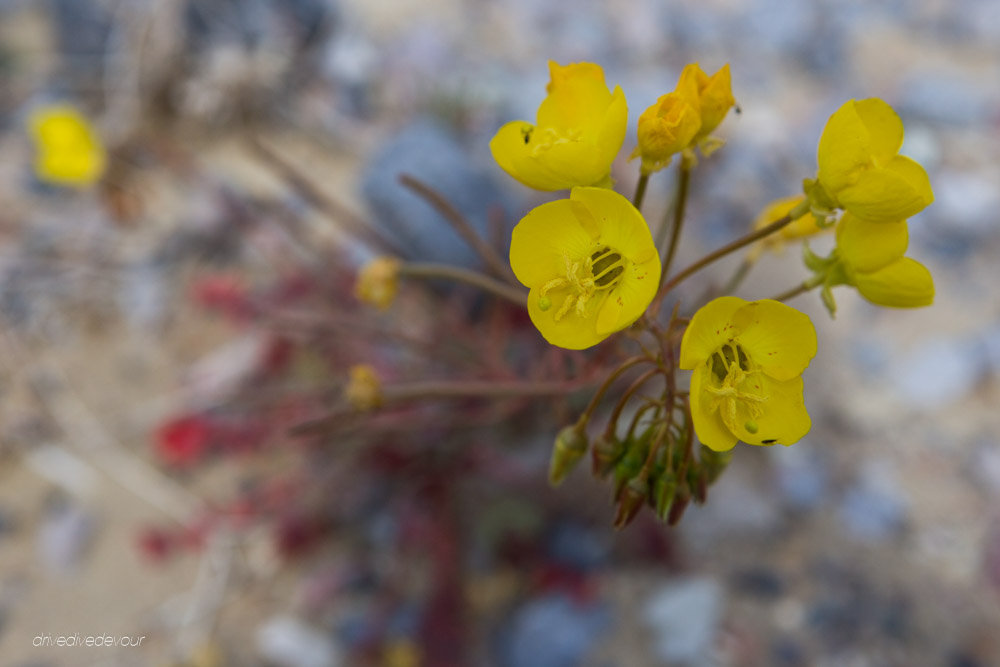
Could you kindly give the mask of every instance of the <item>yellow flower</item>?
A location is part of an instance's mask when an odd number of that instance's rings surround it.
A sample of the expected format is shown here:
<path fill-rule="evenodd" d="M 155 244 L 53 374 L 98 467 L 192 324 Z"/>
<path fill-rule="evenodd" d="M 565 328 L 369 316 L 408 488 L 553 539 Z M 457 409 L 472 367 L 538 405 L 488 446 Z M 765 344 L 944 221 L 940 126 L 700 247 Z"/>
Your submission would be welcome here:
<path fill-rule="evenodd" d="M 374 368 L 366 364 L 357 364 L 350 368 L 349 373 L 350 377 L 344 391 L 344 397 L 351 406 L 360 411 L 368 411 L 380 406 L 383 399 L 380 380 Z"/>
<path fill-rule="evenodd" d="M 912 259 L 904 257 L 908 243 L 908 230 L 906 221 L 879 223 L 867 221 L 852 215 L 848 212 L 843 215 L 836 229 L 837 248 L 834 255 L 838 258 L 844 283 L 856 287 L 864 298 L 877 305 L 903 308 L 920 307 L 932 304 L 934 297 L 934 286 L 931 274 L 924 266 Z"/>
<path fill-rule="evenodd" d="M 803 403 L 803 384 L 800 376 L 816 353 L 817 343 L 815 331 L 809 317 L 782 303 L 771 300 L 749 302 L 729 296 L 715 299 L 696 312 L 682 338 L 679 367 L 691 371 L 690 402 L 695 431 L 700 441 L 715 451 L 729 451 L 739 440 L 753 445 L 792 444 L 804 436 L 811 428 L 811 421 Z"/>
<path fill-rule="evenodd" d="M 694 141 L 704 141 L 711 132 L 715 130 L 725 117 L 728 112 L 736 103 L 731 90 L 731 75 L 729 65 L 725 65 L 710 77 L 701 69 L 699 63 L 691 63 L 686 66 L 682 72 L 677 88 L 678 92 L 696 100 L 696 105 L 699 111 L 701 123 Z"/>
<path fill-rule="evenodd" d="M 506 172 L 526 186 L 540 190 L 551 191 L 580 186 L 609 186 L 611 165 L 624 140 L 627 126 L 627 107 L 624 95 L 619 86 L 609 93 L 601 67 L 591 63 L 579 63 L 562 66 L 549 61 L 551 80 L 547 87 L 548 95 L 539 108 L 535 125 L 522 121 L 512 121 L 502 126 L 489 144 L 495 160 Z"/>
<path fill-rule="evenodd" d="M 874 222 L 896 222 L 914 215 L 933 202 L 934 198 L 927 174 L 921 166 L 910 158 L 898 155 L 904 132 L 901 120 L 889 105 L 876 97 L 863 100 L 847 102 L 830 117 L 820 139 L 818 149 L 818 180 L 832 202 L 859 217 Z"/>
<path fill-rule="evenodd" d="M 394 300 L 398 290 L 398 274 L 400 265 L 399 261 L 391 257 L 382 256 L 374 258 L 364 266 L 358 274 L 354 289 L 355 296 L 362 301 L 383 310 L 387 309 Z"/>
<path fill-rule="evenodd" d="M 788 243 L 794 242 L 800 239 L 816 235 L 828 231 L 818 225 L 815 217 L 811 212 L 807 212 L 776 232 L 762 239 L 752 252 L 755 260 L 763 250 L 769 250 L 780 253 Z M 804 194 L 775 200 L 768 204 L 756 218 L 753 225 L 755 230 L 759 230 L 784 217 L 805 200 Z"/>
<path fill-rule="evenodd" d="M 527 304 L 531 320 L 550 344 L 569 349 L 581 349 L 593 346 L 613 333 L 629 326 L 643 314 L 656 292 L 660 275 L 660 261 L 648 227 L 643 217 L 627 199 L 608 189 L 579 187 L 573 189 L 570 198 L 544 204 L 531 211 L 513 230 L 510 254 L 511 265 L 518 280 L 531 289 Z"/>
<path fill-rule="evenodd" d="M 40 180 L 55 184 L 81 187 L 93 184 L 102 176 L 106 162 L 105 150 L 98 137 L 86 119 L 72 107 L 64 105 L 54 105 L 37 109 L 31 113 L 28 124 L 30 133 L 36 145 L 36 157 L 34 167 L 37 176 Z"/>
<path fill-rule="evenodd" d="M 675 91 L 662 96 L 640 116 L 638 123 L 638 145 L 630 157 L 642 156 L 642 173 L 648 174 L 668 166 L 673 155 L 687 148 L 701 127 L 701 119 L 697 106 L 697 100 L 692 101 L 688 98 Z"/>

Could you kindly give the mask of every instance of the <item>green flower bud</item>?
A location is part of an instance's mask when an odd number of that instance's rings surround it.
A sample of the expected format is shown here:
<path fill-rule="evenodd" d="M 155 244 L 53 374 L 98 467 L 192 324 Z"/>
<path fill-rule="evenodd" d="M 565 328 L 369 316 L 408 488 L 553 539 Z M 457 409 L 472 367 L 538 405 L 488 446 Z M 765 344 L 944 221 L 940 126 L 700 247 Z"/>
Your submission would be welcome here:
<path fill-rule="evenodd" d="M 550 461 L 549 472 L 549 481 L 552 486 L 558 486 L 587 451 L 588 443 L 585 433 L 576 425 L 563 427 L 557 436 Z"/>

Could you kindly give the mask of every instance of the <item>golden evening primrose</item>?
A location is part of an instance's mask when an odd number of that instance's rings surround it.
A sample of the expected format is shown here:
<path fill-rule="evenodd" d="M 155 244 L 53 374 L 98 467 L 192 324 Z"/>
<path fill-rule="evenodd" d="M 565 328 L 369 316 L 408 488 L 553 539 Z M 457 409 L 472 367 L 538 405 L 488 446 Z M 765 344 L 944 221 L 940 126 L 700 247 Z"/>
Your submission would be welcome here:
<path fill-rule="evenodd" d="M 782 251 L 787 244 L 825 232 L 828 228 L 823 228 L 818 225 L 815 216 L 808 211 L 787 225 L 776 232 L 762 239 L 751 252 L 752 259 L 757 259 L 763 250 L 769 250 L 777 253 Z M 783 218 L 806 199 L 804 194 L 775 200 L 768 204 L 760 213 L 754 221 L 754 229 L 759 230 Z"/>
<path fill-rule="evenodd" d="M 550 81 L 547 87 L 548 95 L 539 107 L 535 125 L 524 121 L 512 121 L 501 127 L 490 143 L 491 151 L 497 163 L 510 175 L 526 186 L 540 190 L 551 191 L 580 186 L 609 186 L 611 165 L 623 143 L 627 127 L 627 104 L 620 86 L 609 92 L 601 66 L 591 63 L 578 63 L 562 66 L 549 61 Z"/>
<path fill-rule="evenodd" d="M 721 123 L 730 109 L 736 104 L 731 88 L 731 75 L 729 65 L 725 65 L 711 76 L 704 72 L 698 63 L 691 63 L 686 66 L 682 72 L 677 88 L 678 92 L 695 98 L 701 121 L 699 129 L 694 138 L 695 142 L 706 142 L 709 136 Z"/>
<path fill-rule="evenodd" d="M 809 432 L 811 421 L 803 403 L 802 373 L 817 351 L 816 333 L 808 316 L 782 303 L 771 300 L 748 302 L 736 297 L 727 296 L 714 299 L 695 313 L 682 339 L 679 364 L 680 369 L 691 370 L 690 403 L 695 432 L 702 443 L 715 451 L 729 451 L 739 440 L 755 445 L 792 444 Z"/>
<path fill-rule="evenodd" d="M 518 280 L 530 289 L 527 306 L 531 320 L 550 344 L 569 349 L 588 348 L 636 321 L 647 308 L 657 290 L 660 274 L 660 261 L 647 224 L 642 216 L 628 200 L 611 190 L 589 187 L 577 187 L 572 190 L 570 198 L 544 204 L 531 211 L 513 230 L 510 254 L 511 266 Z"/>
<path fill-rule="evenodd" d="M 927 174 L 919 164 L 907 157 L 898 155 L 904 136 L 903 124 L 893 109 L 880 99 L 849 100 L 829 118 L 820 139 L 818 149 L 818 180 L 830 202 L 866 220 L 873 222 L 899 222 L 917 213 L 933 202 L 934 198 Z"/>
<path fill-rule="evenodd" d="M 701 120 L 695 100 L 693 105 L 690 98 L 675 91 L 662 96 L 640 116 L 638 123 L 638 144 L 630 158 L 642 157 L 642 174 L 648 174 L 668 166 L 673 155 L 687 148 L 701 127 Z"/>
<path fill-rule="evenodd" d="M 831 274 L 835 281 L 854 286 L 865 299 L 877 305 L 904 308 L 928 306 L 933 303 L 935 290 L 931 274 L 922 264 L 904 256 L 908 245 L 908 230 L 906 222 L 876 223 L 845 213 L 838 224 L 836 231 L 837 247 L 834 254 L 838 262 Z"/>
<path fill-rule="evenodd" d="M 53 105 L 37 109 L 30 114 L 28 125 L 30 134 L 36 146 L 34 170 L 40 180 L 54 184 L 81 187 L 93 184 L 102 176 L 106 162 L 105 151 L 97 135 L 85 117 L 68 105 Z"/>
<path fill-rule="evenodd" d="M 400 262 L 392 257 L 383 256 L 372 259 L 359 271 L 354 288 L 355 296 L 361 301 L 383 310 L 387 309 L 394 300 L 398 290 L 398 278 Z"/>

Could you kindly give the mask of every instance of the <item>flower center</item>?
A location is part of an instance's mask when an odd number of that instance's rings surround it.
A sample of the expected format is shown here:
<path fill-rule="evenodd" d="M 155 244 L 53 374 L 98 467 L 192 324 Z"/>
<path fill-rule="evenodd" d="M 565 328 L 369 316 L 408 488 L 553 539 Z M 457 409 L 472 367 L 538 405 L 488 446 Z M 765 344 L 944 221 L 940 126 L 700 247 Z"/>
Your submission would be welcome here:
<path fill-rule="evenodd" d="M 763 386 L 759 376 L 761 372 L 739 344 L 727 343 L 714 353 L 708 361 L 712 376 L 710 385 L 704 388 L 714 397 L 712 409 L 719 409 L 723 421 L 730 431 L 737 434 L 739 414 L 744 414 L 743 428 L 751 434 L 756 433 L 759 429 L 757 421 L 763 414 L 762 406 L 769 398 L 763 394 Z"/>
<path fill-rule="evenodd" d="M 525 144 L 531 144 L 531 155 L 535 157 L 557 145 L 579 141 L 583 134 L 580 128 L 557 128 L 549 126 L 542 128 L 523 128 L 522 133 L 524 137 Z"/>
<path fill-rule="evenodd" d="M 595 294 L 604 291 L 609 291 L 619 284 L 627 266 L 627 260 L 617 251 L 607 246 L 599 246 L 583 260 L 574 262 L 564 254 L 565 274 L 544 284 L 539 292 L 538 306 L 543 311 L 547 311 L 553 303 L 548 295 L 551 290 L 567 288 L 568 293 L 559 309 L 553 317 L 557 322 L 575 307 L 575 312 L 581 317 L 585 317 L 585 307 Z"/>

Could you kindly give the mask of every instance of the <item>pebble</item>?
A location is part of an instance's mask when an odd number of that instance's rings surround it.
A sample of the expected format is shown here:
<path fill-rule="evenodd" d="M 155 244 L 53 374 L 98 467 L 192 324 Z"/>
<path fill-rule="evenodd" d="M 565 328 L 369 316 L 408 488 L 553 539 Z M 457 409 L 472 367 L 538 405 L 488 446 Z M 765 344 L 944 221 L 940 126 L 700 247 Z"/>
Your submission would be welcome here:
<path fill-rule="evenodd" d="M 611 609 L 604 603 L 578 603 L 562 593 L 534 599 L 519 609 L 501 634 L 498 644 L 499 663 L 504 667 L 577 667 L 603 633 L 610 628 L 612 620 Z"/>
<path fill-rule="evenodd" d="M 713 579 L 705 577 L 691 577 L 675 580 L 654 592 L 644 605 L 643 618 L 654 634 L 654 652 L 660 660 L 667 664 L 694 665 L 707 664 L 719 627 L 723 606 L 723 594 L 721 586 Z"/>
<path fill-rule="evenodd" d="M 256 635 L 257 649 L 262 658 L 281 667 L 336 667 L 346 664 L 339 648 L 332 640 L 314 628 L 293 617 L 287 616 L 274 616 L 258 628 Z"/>

